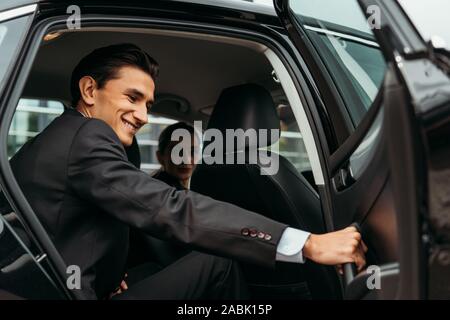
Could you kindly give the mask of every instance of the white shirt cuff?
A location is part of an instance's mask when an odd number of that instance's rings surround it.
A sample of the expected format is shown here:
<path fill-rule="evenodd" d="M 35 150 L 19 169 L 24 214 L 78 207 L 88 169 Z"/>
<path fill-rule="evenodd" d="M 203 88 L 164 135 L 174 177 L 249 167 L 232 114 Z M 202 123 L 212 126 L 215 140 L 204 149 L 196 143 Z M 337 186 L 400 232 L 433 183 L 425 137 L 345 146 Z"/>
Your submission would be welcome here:
<path fill-rule="evenodd" d="M 276 260 L 279 261 L 285 262 L 304 263 L 305 261 L 302 252 L 304 246 L 306 242 L 310 235 L 310 233 L 295 228 L 288 227 L 284 231 L 278 244 L 277 249 Z"/>

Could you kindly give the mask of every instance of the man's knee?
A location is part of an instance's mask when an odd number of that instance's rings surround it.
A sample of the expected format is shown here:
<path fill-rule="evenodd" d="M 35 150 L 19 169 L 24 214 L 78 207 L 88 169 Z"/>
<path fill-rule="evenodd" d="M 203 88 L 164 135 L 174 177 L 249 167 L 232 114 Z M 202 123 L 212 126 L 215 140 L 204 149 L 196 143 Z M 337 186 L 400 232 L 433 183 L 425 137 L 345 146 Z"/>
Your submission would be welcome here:
<path fill-rule="evenodd" d="M 199 270 L 203 277 L 207 277 L 209 286 L 208 292 L 206 297 L 210 298 L 225 299 L 246 299 L 248 296 L 246 283 L 238 263 L 230 259 L 208 254 L 196 253 L 195 259 L 199 265 Z"/>
<path fill-rule="evenodd" d="M 196 259 L 200 264 L 200 268 L 205 274 L 209 274 L 211 280 L 217 283 L 227 282 L 231 277 L 235 281 L 239 281 L 242 277 L 242 273 L 238 263 L 236 261 L 226 258 L 208 254 L 198 253 Z"/>
<path fill-rule="evenodd" d="M 233 260 L 213 255 L 201 253 L 198 253 L 198 258 L 197 256 L 198 261 L 200 261 L 203 266 L 209 269 L 213 269 L 219 271 L 224 271 L 226 272 L 232 268 L 236 268 L 236 264 Z"/>

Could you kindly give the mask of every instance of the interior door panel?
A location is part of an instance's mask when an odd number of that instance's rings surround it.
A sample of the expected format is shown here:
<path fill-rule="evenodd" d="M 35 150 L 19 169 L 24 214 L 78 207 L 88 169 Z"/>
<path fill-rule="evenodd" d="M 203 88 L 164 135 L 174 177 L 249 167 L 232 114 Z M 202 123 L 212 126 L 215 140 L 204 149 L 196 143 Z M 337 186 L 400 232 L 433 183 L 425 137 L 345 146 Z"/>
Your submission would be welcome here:
<path fill-rule="evenodd" d="M 367 262 L 380 268 L 381 290 L 372 290 L 366 284 L 369 274 L 363 272 L 355 277 L 349 274 L 348 286 L 344 288 L 346 299 L 421 299 L 427 297 L 427 271 L 430 260 L 436 271 L 450 264 L 444 262 L 442 257 L 448 255 L 448 232 L 432 233 L 435 224 L 442 225 L 442 212 L 448 212 L 447 205 L 443 205 L 443 194 L 437 187 L 428 185 L 430 181 L 443 185 L 433 172 L 440 172 L 440 177 L 447 177 L 448 144 L 431 138 L 436 128 L 449 128 L 450 92 L 449 70 L 423 40 L 410 20 L 396 0 L 356 0 L 351 5 L 358 4 L 367 19 L 371 18 L 370 6 L 376 6 L 381 12 L 379 27 L 361 30 L 373 46 L 381 51 L 386 62 L 385 76 L 379 88 L 380 104 L 374 99 L 353 132 L 327 160 L 328 164 L 325 186 L 321 190 L 322 206 L 327 216 L 329 230 L 343 228 L 354 222 L 358 223 L 364 240 L 368 246 Z M 306 51 L 316 58 L 324 55 L 324 50 L 335 50 L 337 61 L 351 73 L 357 59 L 349 56 L 353 53 L 344 45 L 347 35 L 344 31 L 345 22 L 332 21 L 329 16 L 322 15 L 320 10 L 300 1 L 274 0 L 276 11 L 299 52 Z M 319 81 L 331 81 L 334 77 L 332 68 L 325 70 L 310 62 L 310 68 L 317 73 L 330 73 L 331 77 L 322 74 L 316 77 Z M 438 285 L 438 277 L 434 275 L 430 278 L 435 284 L 428 289 L 438 295 L 449 291 Z M 429 201 L 444 210 L 429 219 Z M 368 81 L 367 74 L 355 72 L 351 76 L 362 85 Z M 316 35 L 310 35 L 313 30 L 324 35 L 320 43 Z M 342 91 L 342 83 L 328 84 L 328 88 L 336 87 Z M 430 169 L 428 158 L 430 149 L 434 166 Z M 372 130 L 377 121 L 381 118 L 378 130 Z M 449 280 L 449 271 L 439 278 Z M 361 145 L 365 145 L 361 156 L 357 155 Z M 347 30 L 350 34 L 356 30 L 350 26 Z M 337 28 L 342 36 L 335 38 Z M 376 139 L 368 139 L 375 132 Z M 333 122 L 334 128 L 338 128 L 339 124 Z M 336 105 L 343 102 L 336 98 Z M 353 115 L 344 114 L 343 119 Z M 373 85 L 370 90 L 373 98 Z M 432 198 L 428 198 L 430 189 Z M 367 124 L 372 124 L 371 130 Z"/>

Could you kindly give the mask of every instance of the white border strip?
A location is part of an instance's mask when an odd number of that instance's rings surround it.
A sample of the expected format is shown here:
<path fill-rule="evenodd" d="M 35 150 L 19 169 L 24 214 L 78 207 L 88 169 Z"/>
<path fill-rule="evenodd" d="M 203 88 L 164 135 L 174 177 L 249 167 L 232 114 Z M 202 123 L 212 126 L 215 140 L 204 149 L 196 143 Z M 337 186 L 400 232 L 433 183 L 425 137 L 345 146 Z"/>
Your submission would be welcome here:
<path fill-rule="evenodd" d="M 285 66 L 276 54 L 272 50 L 268 49 L 264 51 L 264 53 L 274 69 L 276 73 L 288 100 L 298 124 L 305 146 L 308 155 L 316 185 L 324 185 L 324 179 L 321 167 L 318 153 L 311 127 L 307 118 L 305 110 L 294 84 Z"/>
<path fill-rule="evenodd" d="M 334 36 L 349 40 L 356 42 L 374 47 L 379 48 L 379 44 L 376 42 L 364 39 L 350 35 L 333 31 L 328 30 L 326 29 L 314 27 L 308 25 L 304 25 L 305 29 L 328 35 Z"/>
<path fill-rule="evenodd" d="M 36 9 L 37 8 L 37 4 L 33 4 L 29 5 L 0 12 L 0 22 L 1 22 L 14 18 L 33 13 Z"/>

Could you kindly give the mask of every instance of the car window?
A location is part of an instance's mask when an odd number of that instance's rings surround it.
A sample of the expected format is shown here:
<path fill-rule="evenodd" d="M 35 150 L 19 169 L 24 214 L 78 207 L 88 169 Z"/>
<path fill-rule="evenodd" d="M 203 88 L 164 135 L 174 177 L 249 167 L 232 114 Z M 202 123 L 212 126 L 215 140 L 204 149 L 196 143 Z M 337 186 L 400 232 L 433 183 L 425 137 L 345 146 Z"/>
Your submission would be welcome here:
<path fill-rule="evenodd" d="M 7 148 L 9 157 L 11 157 L 30 139 L 35 136 L 48 126 L 49 123 L 64 111 L 64 105 L 58 101 L 31 99 L 20 99 L 9 130 Z"/>
<path fill-rule="evenodd" d="M 20 298 L 27 299 L 62 299 L 61 295 L 48 271 L 48 261 L 46 255 L 39 251 L 37 247 L 29 236 L 28 232 L 16 214 L 11 209 L 0 189 L 0 290 L 0 301 L 2 297 L 18 299 Z"/>
<path fill-rule="evenodd" d="M 326 67 L 345 104 L 348 113 L 355 127 L 359 124 L 374 100 L 381 86 L 386 69 L 386 62 L 363 13 L 356 0 L 317 0 L 313 1 L 307 0 L 294 0 L 290 2 L 292 10 L 298 21 L 302 25 L 315 48 L 318 55 Z"/>
<path fill-rule="evenodd" d="M 356 180 L 360 178 L 364 171 L 369 165 L 373 156 L 374 156 L 376 151 L 376 147 L 381 139 L 381 133 L 383 121 L 384 111 L 383 107 L 381 107 L 378 113 L 369 130 L 364 138 L 357 148 L 350 157 L 349 162 L 349 168 L 350 168 L 352 177 Z"/>
<path fill-rule="evenodd" d="M 22 17 L 16 19 L 7 21 L 0 23 L 0 93 L 3 89 L 5 83 L 4 79 L 15 53 L 18 48 L 20 41 L 23 37 L 28 25 L 29 17 Z"/>
<path fill-rule="evenodd" d="M 156 153 L 158 144 L 158 139 L 161 132 L 169 125 L 178 122 L 168 118 L 155 116 L 151 116 L 149 119 L 149 123 L 139 130 L 136 136 L 139 146 L 141 157 L 141 169 L 146 172 L 150 173 L 160 168 L 160 165 L 156 157 Z"/>
<path fill-rule="evenodd" d="M 9 132 L 7 149 L 9 158 L 11 158 L 27 141 L 41 132 L 58 116 L 64 111 L 64 104 L 58 101 L 38 99 L 32 99 L 22 98 L 19 102 L 14 115 Z M 165 117 L 149 116 L 149 124 L 146 125 L 136 134 L 141 154 L 141 169 L 149 173 L 161 167 L 156 158 L 156 152 L 159 135 L 164 128 L 170 124 L 175 123 L 176 121 Z"/>
<path fill-rule="evenodd" d="M 302 135 L 294 115 L 290 106 L 286 104 L 281 104 L 276 108 L 280 119 L 280 127 L 281 129 L 279 142 L 269 148 L 272 150 L 277 152 L 291 163 L 297 170 L 301 174 L 308 176 L 311 170 L 311 166 Z"/>

